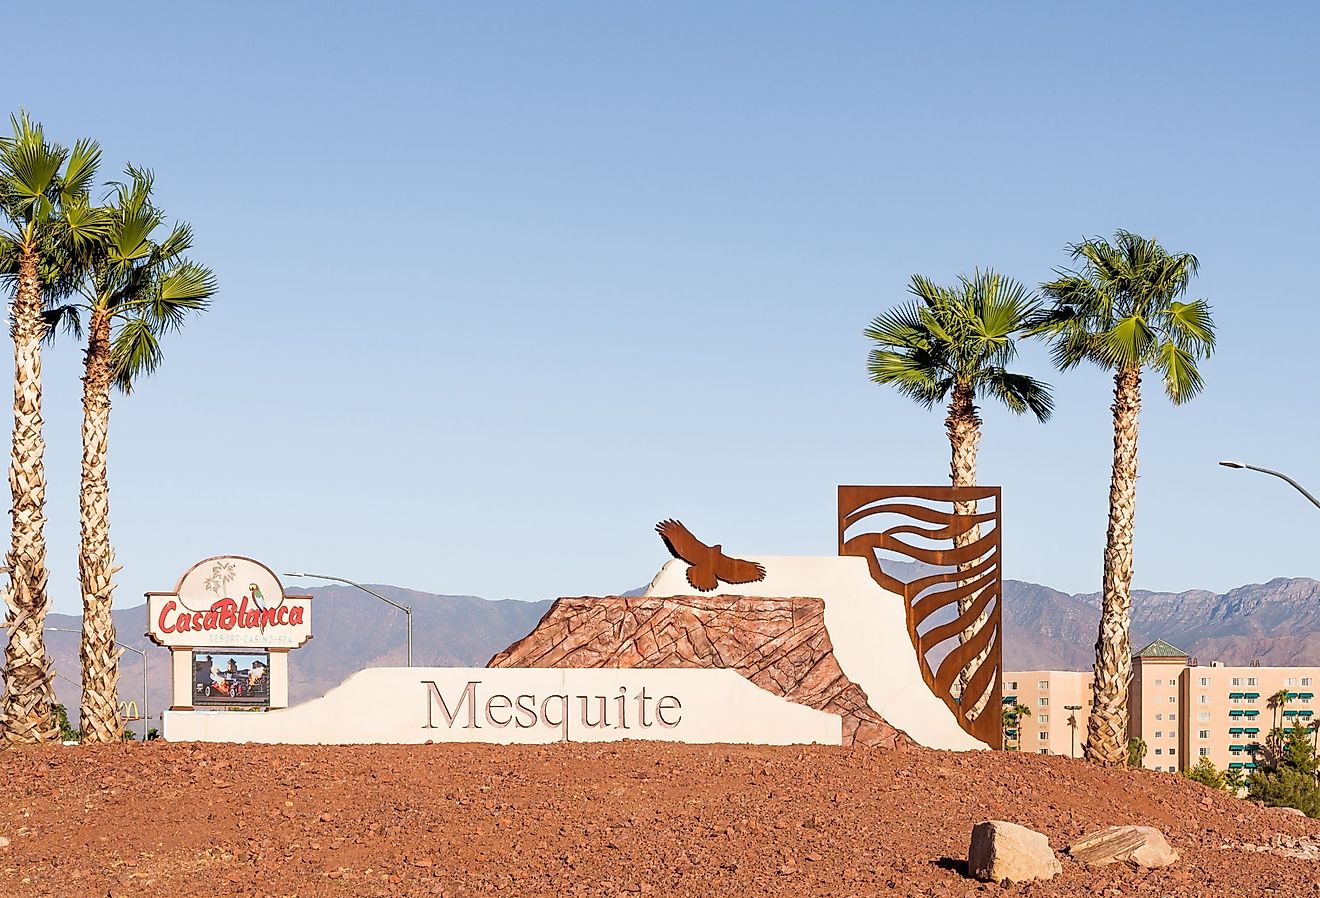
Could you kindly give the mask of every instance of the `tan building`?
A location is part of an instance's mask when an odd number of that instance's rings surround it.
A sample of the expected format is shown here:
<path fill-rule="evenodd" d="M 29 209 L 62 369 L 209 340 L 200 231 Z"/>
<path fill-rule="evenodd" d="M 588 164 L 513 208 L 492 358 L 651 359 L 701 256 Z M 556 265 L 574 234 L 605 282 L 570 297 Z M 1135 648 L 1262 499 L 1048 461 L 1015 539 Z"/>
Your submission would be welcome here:
<path fill-rule="evenodd" d="M 1254 769 L 1253 749 L 1275 725 L 1320 722 L 1320 703 L 1316 699 L 1320 677 L 1320 667 L 1227 667 L 1216 661 L 1204 667 L 1164 640 L 1156 640 L 1135 654 L 1129 698 L 1129 737 L 1141 737 L 1148 747 L 1142 764 L 1147 768 L 1173 772 L 1195 765 L 1204 756 L 1219 769 Z M 1030 708 L 1033 715 L 1022 719 L 1020 748 L 1024 751 L 1081 756 L 1091 698 L 1092 672 L 1056 671 L 1005 672 L 1003 686 L 1005 707 L 1017 702 Z M 1074 752 L 1065 705 L 1079 705 L 1076 747 Z M 1270 698 L 1285 691 L 1288 699 L 1277 708 Z"/>
<path fill-rule="evenodd" d="M 1148 747 L 1142 764 L 1147 768 L 1172 772 L 1178 770 L 1184 757 L 1185 745 L 1180 739 L 1180 733 L 1185 725 L 1185 713 L 1180 705 L 1180 680 L 1187 667 L 1187 655 L 1162 640 L 1156 640 L 1133 656 L 1133 675 L 1129 690 L 1129 738 L 1140 736 Z"/>
<path fill-rule="evenodd" d="M 1030 713 L 1019 718 L 1020 735 L 1013 732 L 1006 741 L 1006 746 L 1028 752 L 1081 757 L 1086 735 L 1087 719 L 1090 709 L 1092 676 L 1090 672 L 1040 670 L 1005 672 L 1003 684 L 1003 700 L 1007 708 L 1016 703 L 1028 708 Z M 1070 726 L 1069 721 L 1075 715 L 1077 728 Z M 1079 711 L 1069 710 L 1069 706 L 1081 706 Z"/>

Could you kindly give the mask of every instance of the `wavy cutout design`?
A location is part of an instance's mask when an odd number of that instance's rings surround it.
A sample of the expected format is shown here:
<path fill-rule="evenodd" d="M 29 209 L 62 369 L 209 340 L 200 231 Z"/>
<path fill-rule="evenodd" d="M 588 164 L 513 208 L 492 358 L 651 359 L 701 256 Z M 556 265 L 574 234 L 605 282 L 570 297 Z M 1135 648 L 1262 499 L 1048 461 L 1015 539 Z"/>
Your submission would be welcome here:
<path fill-rule="evenodd" d="M 1001 618 L 1002 578 L 1000 533 L 1001 491 L 996 487 L 879 486 L 839 486 L 839 555 L 864 557 L 876 583 L 904 598 L 908 631 L 927 685 L 950 709 L 966 732 L 996 748 L 1002 747 Z M 893 553 L 935 569 L 906 581 L 884 568 L 880 552 Z M 984 614 L 986 622 L 963 643 L 958 638 Z M 959 689 L 960 674 L 966 685 Z"/>

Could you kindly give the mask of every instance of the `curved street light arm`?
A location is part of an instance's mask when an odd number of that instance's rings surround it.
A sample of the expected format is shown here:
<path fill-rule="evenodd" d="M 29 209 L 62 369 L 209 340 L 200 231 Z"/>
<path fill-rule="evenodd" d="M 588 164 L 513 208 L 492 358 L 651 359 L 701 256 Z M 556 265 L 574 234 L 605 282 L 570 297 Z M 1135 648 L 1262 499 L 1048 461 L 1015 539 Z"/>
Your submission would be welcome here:
<path fill-rule="evenodd" d="M 336 582 L 351 586 L 369 594 L 405 613 L 407 626 L 407 667 L 413 667 L 413 629 L 412 624 L 413 608 L 390 599 L 362 584 L 345 578 L 304 572 L 286 572 L 282 576 L 315 579 Z"/>
<path fill-rule="evenodd" d="M 1276 477 L 1285 481 L 1308 499 L 1315 507 L 1320 508 L 1320 501 L 1295 480 L 1284 473 L 1269 469 L 1241 462 L 1231 461 L 1221 461 L 1220 465 L 1231 468 L 1251 470 Z"/>

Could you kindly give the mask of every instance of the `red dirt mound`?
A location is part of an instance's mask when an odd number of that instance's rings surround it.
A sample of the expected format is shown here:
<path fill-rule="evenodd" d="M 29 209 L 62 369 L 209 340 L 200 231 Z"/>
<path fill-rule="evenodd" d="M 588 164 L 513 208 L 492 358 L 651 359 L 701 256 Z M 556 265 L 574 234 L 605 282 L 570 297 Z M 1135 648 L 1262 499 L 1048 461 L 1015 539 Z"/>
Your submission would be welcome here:
<path fill-rule="evenodd" d="M 651 743 L 504 747 L 451 745 L 317 747 L 157 744 L 0 752 L 0 896 L 415 896 L 803 896 L 1120 895 L 1189 896 L 1320 896 L 1320 863 L 1228 846 L 1320 838 L 1318 822 L 1236 800 L 1167 774 L 1096 768 L 1070 759 L 1001 753 L 956 754 L 918 749 L 693 746 Z M 1147 872 L 1119 865 L 1088 870 L 1062 855 L 1063 871 L 1054 881 L 1001 888 L 970 881 L 962 873 L 971 827 L 988 818 L 1011 820 L 1044 832 L 1060 855 L 1071 839 L 1103 825 L 1139 823 L 1160 827 L 1183 859 L 1173 867 Z"/>

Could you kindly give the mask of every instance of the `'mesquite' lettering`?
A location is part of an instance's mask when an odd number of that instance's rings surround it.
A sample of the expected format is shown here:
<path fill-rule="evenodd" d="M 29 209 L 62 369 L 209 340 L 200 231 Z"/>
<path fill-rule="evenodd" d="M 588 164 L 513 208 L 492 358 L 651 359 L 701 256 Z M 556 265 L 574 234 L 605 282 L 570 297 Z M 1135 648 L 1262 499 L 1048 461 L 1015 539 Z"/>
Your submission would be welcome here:
<path fill-rule="evenodd" d="M 469 681 L 451 702 L 443 695 L 435 681 L 421 681 L 427 688 L 426 728 L 439 728 L 438 717 L 448 728 L 479 729 L 484 726 L 499 729 L 511 726 L 520 729 L 543 727 L 559 730 L 561 742 L 569 740 L 570 716 L 575 727 L 622 730 L 677 727 L 682 721 L 682 704 L 676 696 L 668 695 L 658 697 L 649 694 L 644 686 L 632 696 L 628 696 L 626 687 L 620 686 L 616 695 L 577 695 L 555 694 L 539 697 L 533 694 L 522 694 L 515 697 L 499 693 L 490 694 L 483 702 L 479 695 L 480 681 Z"/>

